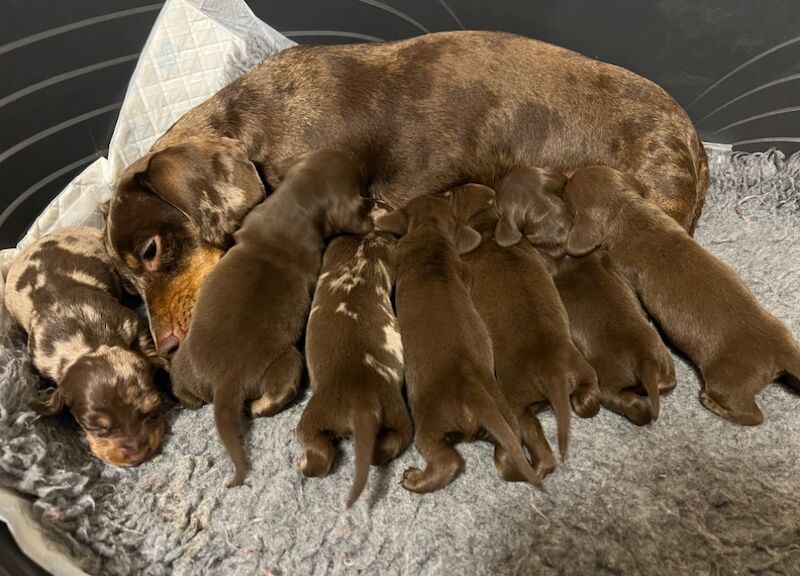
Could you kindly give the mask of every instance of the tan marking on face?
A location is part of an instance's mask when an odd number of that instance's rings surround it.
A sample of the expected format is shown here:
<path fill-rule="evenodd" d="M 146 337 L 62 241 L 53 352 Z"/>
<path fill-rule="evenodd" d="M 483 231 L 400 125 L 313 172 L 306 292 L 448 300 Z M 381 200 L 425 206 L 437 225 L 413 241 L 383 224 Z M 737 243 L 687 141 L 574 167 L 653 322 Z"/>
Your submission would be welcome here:
<path fill-rule="evenodd" d="M 154 325 L 169 327 L 179 338 L 184 337 L 188 332 L 194 307 L 202 284 L 206 277 L 213 269 L 225 253 L 217 248 L 203 248 L 194 253 L 184 271 L 178 276 L 172 279 L 166 288 L 154 297 L 149 307 L 149 311 L 154 321 Z"/>
<path fill-rule="evenodd" d="M 138 258 L 131 253 L 130 252 L 126 252 L 123 257 L 127 266 L 131 269 L 135 271 L 140 271 L 140 264 Z"/>
<path fill-rule="evenodd" d="M 160 445 L 165 434 L 166 427 L 163 421 L 158 421 L 147 433 L 145 445 L 142 448 L 143 456 L 140 460 L 132 461 L 126 456 L 126 451 L 120 438 L 106 438 L 98 437 L 86 432 L 86 436 L 91 452 L 100 459 L 105 462 L 116 466 L 125 467 L 135 466 L 148 459 L 156 452 Z"/>

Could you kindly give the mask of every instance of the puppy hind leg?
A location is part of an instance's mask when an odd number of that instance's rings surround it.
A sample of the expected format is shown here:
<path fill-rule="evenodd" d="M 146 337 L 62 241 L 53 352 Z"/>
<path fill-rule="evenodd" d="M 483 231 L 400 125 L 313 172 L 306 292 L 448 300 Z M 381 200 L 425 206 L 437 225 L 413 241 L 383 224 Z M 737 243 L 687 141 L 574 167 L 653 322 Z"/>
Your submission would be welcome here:
<path fill-rule="evenodd" d="M 404 400 L 398 392 L 396 399 L 388 406 L 384 405 L 384 417 L 383 428 L 379 433 L 372 462 L 375 465 L 383 465 L 400 455 L 411 443 L 413 439 L 413 426 Z"/>
<path fill-rule="evenodd" d="M 575 413 L 582 418 L 589 418 L 593 417 L 599 412 L 601 404 L 597 376 L 587 362 L 584 373 L 577 381 L 573 392 L 570 397 L 571 404 Z"/>
<path fill-rule="evenodd" d="M 283 354 L 273 361 L 266 372 L 260 388 L 262 395 L 250 404 L 250 412 L 253 417 L 271 416 L 276 414 L 295 398 L 299 389 L 304 365 L 302 356 L 295 346 L 290 346 Z"/>
<path fill-rule="evenodd" d="M 764 388 L 770 377 L 755 373 L 749 368 L 727 363 L 707 368 L 703 374 L 705 385 L 704 389 L 700 391 L 699 398 L 704 407 L 722 417 L 742 425 L 754 426 L 763 422 L 763 415 L 755 401 L 755 394 Z M 754 381 L 761 378 L 765 384 L 754 386 L 747 379 Z"/>
<path fill-rule="evenodd" d="M 638 426 L 642 426 L 652 421 L 651 408 L 648 400 L 635 392 L 629 388 L 621 390 L 603 390 L 601 398 L 603 406 L 612 411 L 623 416 L 630 421 Z"/>
<path fill-rule="evenodd" d="M 417 432 L 416 445 L 417 449 L 426 461 L 426 468 L 422 470 L 418 468 L 409 468 L 404 472 L 401 484 L 406 490 L 417 493 L 426 493 L 438 490 L 451 483 L 462 467 L 463 461 L 458 451 L 440 435 L 432 431 L 427 431 L 423 428 Z"/>
<path fill-rule="evenodd" d="M 324 415 L 328 412 L 312 397 L 301 416 L 296 429 L 296 435 L 304 450 L 304 455 L 299 462 L 298 466 L 303 475 L 307 477 L 321 477 L 329 474 L 335 459 L 335 450 L 330 436 L 325 429 Z"/>
<path fill-rule="evenodd" d="M 535 470 L 539 476 L 543 478 L 552 472 L 556 466 L 556 461 L 552 450 L 547 440 L 540 422 L 535 414 L 528 410 L 521 416 L 520 421 L 522 439 L 525 446 L 532 457 Z"/>

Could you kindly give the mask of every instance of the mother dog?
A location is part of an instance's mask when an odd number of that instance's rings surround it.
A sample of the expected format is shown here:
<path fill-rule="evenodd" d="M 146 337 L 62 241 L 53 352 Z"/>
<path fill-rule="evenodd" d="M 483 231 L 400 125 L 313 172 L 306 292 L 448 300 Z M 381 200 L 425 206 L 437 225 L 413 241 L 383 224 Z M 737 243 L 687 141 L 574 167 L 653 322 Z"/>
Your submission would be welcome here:
<path fill-rule="evenodd" d="M 545 43 L 504 33 L 482 32 L 446 32 L 390 43 L 338 46 L 297 46 L 279 53 L 183 116 L 156 142 L 150 153 L 130 166 L 120 180 L 107 219 L 107 246 L 124 278 L 144 297 L 159 350 L 169 352 L 185 337 L 200 282 L 227 247 L 243 216 L 277 183 L 280 163 L 295 154 L 322 147 L 342 149 L 357 157 L 368 173 L 370 195 L 396 207 L 419 195 L 441 191 L 469 181 L 494 186 L 515 165 L 523 163 L 571 172 L 584 165 L 603 164 L 633 175 L 663 210 L 691 232 L 702 208 L 708 182 L 707 158 L 692 124 L 680 106 L 659 87 L 629 71 Z"/>

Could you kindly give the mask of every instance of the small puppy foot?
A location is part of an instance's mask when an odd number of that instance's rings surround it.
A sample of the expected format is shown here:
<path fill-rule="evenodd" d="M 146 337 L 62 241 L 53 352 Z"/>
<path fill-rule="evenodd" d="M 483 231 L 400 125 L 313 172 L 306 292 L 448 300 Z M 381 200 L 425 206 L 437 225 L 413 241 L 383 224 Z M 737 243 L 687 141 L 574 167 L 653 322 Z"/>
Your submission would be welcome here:
<path fill-rule="evenodd" d="M 596 383 L 592 382 L 579 385 L 570 397 L 571 404 L 576 414 L 582 418 L 590 418 L 596 415 L 600 409 L 600 397 L 599 390 Z"/>
<path fill-rule="evenodd" d="M 299 462 L 299 468 L 302 474 L 306 477 L 322 477 L 326 476 L 330 473 L 334 460 L 333 453 L 321 453 L 315 450 L 308 449 Z"/>
<path fill-rule="evenodd" d="M 763 414 L 754 399 L 746 400 L 739 400 L 740 407 L 736 409 L 725 407 L 716 394 L 707 390 L 701 390 L 699 397 L 701 403 L 709 410 L 724 418 L 739 424 L 747 426 L 754 426 L 762 423 L 764 419 Z"/>
<path fill-rule="evenodd" d="M 539 421 L 535 414 L 530 412 L 520 417 L 521 433 L 523 443 L 532 457 L 536 474 L 542 479 L 554 471 L 556 467 L 556 460 L 553 452 L 549 444 Z"/>
<path fill-rule="evenodd" d="M 623 416 L 631 422 L 638 426 L 643 426 L 653 421 L 649 401 L 647 398 L 629 390 L 613 391 L 603 391 L 602 401 L 603 406 L 612 411 Z"/>
<path fill-rule="evenodd" d="M 249 409 L 250 413 L 253 417 L 272 416 L 279 412 L 296 397 L 303 371 L 303 357 L 295 347 L 290 347 L 268 367 L 262 386 L 262 395 L 251 403 Z"/>
<path fill-rule="evenodd" d="M 494 459 L 495 467 L 500 477 L 507 482 L 527 482 L 527 480 L 519 471 L 505 451 L 498 445 L 495 446 Z"/>
<path fill-rule="evenodd" d="M 418 445 L 418 448 L 428 463 L 424 471 L 417 468 L 409 468 L 404 472 L 401 484 L 406 490 L 417 493 L 426 493 L 435 491 L 442 488 L 450 483 L 460 471 L 462 464 L 461 458 L 457 451 L 451 446 L 442 443 L 431 451 L 427 451 Z M 426 451 L 428 456 L 434 456 L 431 458 L 426 457 Z"/>

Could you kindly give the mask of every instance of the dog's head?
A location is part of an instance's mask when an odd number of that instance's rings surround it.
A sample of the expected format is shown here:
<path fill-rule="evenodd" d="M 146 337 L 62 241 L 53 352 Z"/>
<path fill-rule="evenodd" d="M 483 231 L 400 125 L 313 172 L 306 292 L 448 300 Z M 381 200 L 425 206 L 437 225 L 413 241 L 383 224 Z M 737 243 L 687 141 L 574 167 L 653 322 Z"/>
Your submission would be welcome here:
<path fill-rule="evenodd" d="M 249 210 L 264 198 L 265 190 L 255 166 L 250 160 L 242 143 L 227 137 L 184 142 L 147 155 L 130 166 L 122 176 L 107 211 L 104 239 L 108 250 L 126 285 L 135 289 L 144 298 L 150 321 L 150 327 L 160 352 L 169 352 L 185 338 L 201 282 L 232 242 L 233 234 Z"/>
<path fill-rule="evenodd" d="M 565 246 L 566 253 L 571 256 L 578 257 L 588 254 L 601 246 L 605 240 L 608 229 L 620 215 L 625 205 L 631 202 L 641 201 L 640 186 L 634 178 L 609 167 L 601 166 L 593 166 L 578 170 L 569 180 L 564 189 L 563 196 L 565 204 L 572 214 L 573 220 Z"/>
<path fill-rule="evenodd" d="M 277 172 L 281 182 L 276 192 L 284 191 L 290 194 L 310 212 L 319 211 L 316 215 L 322 225 L 323 237 L 328 238 L 340 234 L 366 234 L 373 230 L 373 222 L 370 214 L 373 204 L 364 198 L 367 183 L 365 169 L 349 155 L 341 151 L 330 149 L 321 149 L 304 153 L 290 158 L 279 164 Z"/>
<path fill-rule="evenodd" d="M 403 236 L 425 225 L 432 226 L 447 237 L 452 240 L 459 254 L 465 254 L 477 248 L 481 241 L 481 235 L 475 230 L 465 224 L 475 214 L 489 205 L 494 197 L 494 192 L 491 188 L 477 184 L 469 184 L 446 191 L 442 196 L 430 196 L 415 198 L 404 207 L 388 213 L 375 220 L 376 230 L 389 232 L 399 237 Z"/>
<path fill-rule="evenodd" d="M 540 248 L 561 250 L 566 240 L 570 227 L 570 215 L 560 195 L 567 180 L 565 175 L 551 170 L 521 166 L 513 169 L 497 186 L 495 203 L 500 218 L 495 231 L 495 239 L 498 244 L 505 247 L 515 245 L 524 237 L 533 245 Z"/>
<path fill-rule="evenodd" d="M 151 457 L 161 444 L 165 431 L 165 424 L 159 408 L 160 397 L 153 384 L 153 366 L 140 355 L 124 348 L 103 346 L 94 352 L 85 355 L 68 368 L 58 387 L 48 391 L 46 399 L 31 406 L 42 415 L 53 415 L 67 407 L 86 434 L 90 450 L 101 460 L 117 466 L 135 466 Z"/>

